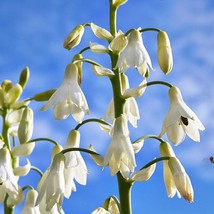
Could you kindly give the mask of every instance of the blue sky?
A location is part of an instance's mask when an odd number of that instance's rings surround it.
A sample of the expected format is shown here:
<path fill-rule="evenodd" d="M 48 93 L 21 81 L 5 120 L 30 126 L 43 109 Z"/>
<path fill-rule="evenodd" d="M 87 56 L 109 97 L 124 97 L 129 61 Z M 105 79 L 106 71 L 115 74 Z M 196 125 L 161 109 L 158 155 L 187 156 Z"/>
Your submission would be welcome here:
<path fill-rule="evenodd" d="M 213 211 L 214 167 L 206 158 L 214 155 L 214 145 L 213 138 L 214 122 L 212 118 L 214 114 L 214 91 L 213 87 L 214 77 L 213 73 L 214 67 L 213 59 L 214 53 L 214 4 L 212 0 L 176 0 L 172 1 L 168 0 L 130 0 L 121 7 L 118 13 L 118 28 L 125 32 L 131 28 L 157 27 L 167 31 L 170 38 L 174 57 L 174 68 L 170 75 L 164 76 L 157 65 L 156 50 L 156 33 L 152 32 L 143 34 L 144 42 L 156 71 L 151 73 L 151 80 L 159 80 L 168 81 L 180 88 L 185 101 L 194 111 L 205 125 L 206 129 L 201 135 L 201 143 L 195 143 L 188 138 L 178 147 L 174 147 L 175 152 L 185 167 L 192 181 L 195 192 L 195 202 L 190 204 L 182 199 L 175 198 L 169 199 L 166 194 L 162 176 L 162 164 L 158 164 L 155 173 L 148 182 L 138 183 L 133 187 L 133 214 L 143 213 L 152 214 L 157 212 L 167 214 L 172 212 L 176 214 L 181 213 L 209 213 Z M 10 79 L 17 83 L 21 70 L 26 66 L 30 67 L 31 74 L 29 82 L 23 95 L 23 99 L 32 96 L 36 93 L 51 88 L 56 88 L 62 83 L 65 66 L 71 61 L 72 56 L 91 42 L 101 42 L 94 37 L 89 28 L 86 29 L 85 34 L 80 46 L 71 51 L 63 50 L 63 42 L 66 35 L 77 25 L 82 23 L 91 22 L 108 29 L 108 0 L 95 0 L 87 1 L 83 0 L 27 1 L 28 0 L 16 1 L 0 1 L 0 73 L 1 80 Z M 97 207 L 102 205 L 103 201 L 111 194 L 117 194 L 116 178 L 110 176 L 107 168 L 102 171 L 98 166 L 97 168 L 87 155 L 83 155 L 88 164 L 89 173 L 87 186 L 77 185 L 77 192 L 74 192 L 69 200 L 65 200 L 64 209 L 66 213 L 87 214 Z M 162 122 L 169 106 L 166 87 L 149 87 L 144 96 L 137 100 L 141 113 L 141 119 L 138 123 L 138 129 L 130 128 L 132 141 L 145 134 L 159 134 Z M 111 98 L 111 89 L 108 79 L 96 77 L 92 72 L 90 66 L 84 65 L 84 77 L 82 87 L 87 98 L 91 113 L 90 117 L 99 117 L 104 115 L 107 105 Z M 35 122 L 34 137 L 48 137 L 53 138 L 64 145 L 68 132 L 76 125 L 71 117 L 63 121 L 55 121 L 51 110 L 44 112 L 39 111 L 43 103 L 32 103 L 31 107 L 35 110 Z M 101 132 L 97 124 L 91 124 L 80 129 L 81 133 L 81 145 L 87 148 L 91 143 L 103 155 L 110 139 L 106 134 Z M 49 164 L 52 145 L 44 143 L 39 143 L 30 160 L 34 165 L 40 166 L 43 171 Z M 159 157 L 158 142 L 147 141 L 141 152 L 137 157 L 139 167 L 155 157 Z M 139 76 L 136 70 L 131 70 L 126 73 L 131 79 L 131 85 L 133 86 L 139 83 Z M 40 177 L 32 172 L 26 178 L 20 180 L 21 184 L 29 181 L 33 186 Z M 108 58 L 90 54 L 87 57 L 96 59 L 105 66 L 109 65 Z M 20 213 L 19 207 L 15 213 Z"/>

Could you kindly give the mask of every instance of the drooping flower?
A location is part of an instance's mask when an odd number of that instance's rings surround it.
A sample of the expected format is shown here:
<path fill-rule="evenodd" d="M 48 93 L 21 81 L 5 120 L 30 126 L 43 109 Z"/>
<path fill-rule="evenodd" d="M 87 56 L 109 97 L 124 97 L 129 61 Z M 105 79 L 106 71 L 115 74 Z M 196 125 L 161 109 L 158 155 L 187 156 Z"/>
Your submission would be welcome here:
<path fill-rule="evenodd" d="M 72 191 L 76 191 L 76 187 L 74 181 L 75 180 L 82 185 L 86 185 L 87 173 L 87 168 L 85 163 L 79 151 L 73 151 L 65 153 L 65 166 L 64 170 L 65 180 L 65 197 L 68 198 L 70 197 Z M 80 133 L 76 130 L 72 130 L 69 134 L 68 138 L 66 142 L 65 149 L 72 148 L 79 148 L 80 142 Z"/>
<path fill-rule="evenodd" d="M 176 87 L 174 86 L 169 89 L 169 93 L 170 107 L 168 112 L 165 118 L 162 126 L 162 130 L 159 136 L 163 136 L 166 132 L 170 141 L 175 145 L 179 145 L 184 139 L 186 135 L 186 134 L 193 140 L 197 142 L 201 141 L 200 140 L 200 137 L 199 130 L 203 130 L 205 129 L 203 125 L 196 115 L 186 104 L 183 100 L 180 90 Z"/>
<path fill-rule="evenodd" d="M 166 188 L 168 196 L 172 198 L 176 193 L 180 199 L 181 195 L 185 198 L 184 199 L 190 202 L 193 202 L 194 194 L 192 185 L 190 179 L 181 163 L 180 162 L 175 156 L 175 154 L 169 143 L 163 141 L 160 145 L 160 151 L 162 156 L 165 157 L 169 157 L 169 160 L 164 160 L 164 168 L 163 166 L 164 172 L 164 181 Z"/>
<path fill-rule="evenodd" d="M 128 127 L 127 120 L 125 116 L 121 115 L 121 116 L 115 119 L 114 125 L 112 129 L 110 134 L 112 138 L 112 140 L 106 152 L 104 159 L 104 166 L 109 165 L 111 173 L 112 176 L 116 174 L 117 172 L 121 172 L 122 176 L 127 179 L 129 175 L 130 171 L 133 172 L 136 165 L 135 160 L 134 150 L 131 143 L 129 136 L 129 132 Z"/>
<path fill-rule="evenodd" d="M 1 192 L 0 197 L 0 203 L 4 201 L 6 194 L 8 194 L 11 199 L 18 200 L 19 196 L 19 188 L 17 182 L 17 180 L 13 172 L 10 154 L 9 150 L 5 148 L 1 148 L 0 151 L 0 191 Z"/>
<path fill-rule="evenodd" d="M 79 123 L 81 123 L 85 114 L 89 114 L 89 110 L 87 102 L 85 97 L 78 83 L 78 70 L 76 65 L 74 64 L 68 64 L 66 68 L 64 80 L 60 87 L 59 87 L 51 97 L 47 103 L 43 106 L 41 110 L 46 110 L 52 106 L 53 106 L 54 111 L 54 115 L 57 120 L 64 119 L 68 117 L 71 114 L 75 120 Z"/>
<path fill-rule="evenodd" d="M 55 205 L 57 205 L 58 212 L 61 213 L 61 210 L 64 197 L 65 189 L 64 164 L 65 166 L 65 156 L 61 153 L 59 153 L 54 156 L 50 169 L 50 170 L 47 171 L 45 178 L 42 182 L 42 183 L 39 189 L 39 193 L 36 202 L 35 206 L 39 205 L 43 198 L 44 197 L 45 197 L 46 211 L 50 211 L 54 206 Z"/>
<path fill-rule="evenodd" d="M 149 55 L 143 43 L 143 42 L 140 31 L 138 30 L 132 30 L 128 35 L 128 43 L 124 50 L 122 51 L 117 63 L 116 67 L 118 67 L 120 71 L 120 72 L 124 72 L 130 67 L 134 67 L 138 69 L 139 70 L 141 70 L 141 67 L 147 64 L 152 68 L 151 60 Z"/>
<path fill-rule="evenodd" d="M 179 192 L 184 198 L 186 200 L 190 202 L 193 202 L 194 194 L 192 185 L 189 177 L 184 168 L 180 162 L 176 157 L 171 157 L 168 162 L 169 167 L 171 171 L 176 187 Z"/>

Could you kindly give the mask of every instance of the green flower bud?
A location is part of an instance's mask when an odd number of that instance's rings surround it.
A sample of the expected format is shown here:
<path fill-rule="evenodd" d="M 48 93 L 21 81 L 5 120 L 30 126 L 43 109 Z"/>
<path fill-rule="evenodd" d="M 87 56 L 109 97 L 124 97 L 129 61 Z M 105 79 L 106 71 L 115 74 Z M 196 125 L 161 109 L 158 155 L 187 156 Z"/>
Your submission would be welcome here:
<path fill-rule="evenodd" d="M 5 93 L 3 89 L 0 87 L 0 107 L 1 109 L 4 105 L 4 97 Z"/>
<path fill-rule="evenodd" d="M 23 89 L 24 89 L 24 88 L 26 85 L 28 81 L 29 77 L 30 74 L 29 69 L 28 67 L 25 67 L 22 71 L 20 75 L 19 82 L 19 83 Z"/>
<path fill-rule="evenodd" d="M 23 112 L 21 122 L 20 120 L 20 124 L 18 130 L 18 137 L 21 144 L 25 143 L 29 141 L 32 135 L 33 131 L 33 113 L 32 109 L 31 109 L 27 107 Z"/>
<path fill-rule="evenodd" d="M 8 92 L 5 96 L 5 104 L 10 106 L 11 105 L 13 104 L 18 100 L 22 93 L 22 87 L 18 84 L 17 84 L 13 86 Z"/>
<path fill-rule="evenodd" d="M 1 85 L 2 89 L 6 92 L 8 92 L 13 86 L 13 85 L 12 81 L 8 80 L 4 80 Z"/>
<path fill-rule="evenodd" d="M 31 98 L 36 101 L 42 102 L 40 101 L 46 101 L 50 99 L 50 98 L 56 90 L 57 89 L 52 89 L 50 90 L 49 90 L 39 93 L 33 96 L 35 97 Z"/>
<path fill-rule="evenodd" d="M 158 62 L 160 67 L 164 73 L 165 74 L 167 75 L 172 69 L 173 65 L 173 60 L 171 47 L 169 39 L 167 33 L 163 31 L 160 31 L 158 34 L 157 38 L 158 48 L 157 52 L 158 58 Z"/>
<path fill-rule="evenodd" d="M 79 44 L 83 35 L 84 31 L 84 27 L 83 25 L 79 25 L 77 26 L 69 33 L 65 39 L 64 44 L 64 48 L 69 50 L 73 48 Z"/>

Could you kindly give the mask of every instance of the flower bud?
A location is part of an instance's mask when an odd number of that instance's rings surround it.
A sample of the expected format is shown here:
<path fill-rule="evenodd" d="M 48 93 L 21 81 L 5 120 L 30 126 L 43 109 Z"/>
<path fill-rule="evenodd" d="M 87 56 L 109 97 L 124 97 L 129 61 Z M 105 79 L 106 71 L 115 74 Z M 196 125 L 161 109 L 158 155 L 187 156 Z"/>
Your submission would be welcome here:
<path fill-rule="evenodd" d="M 8 92 L 5 96 L 5 101 L 6 105 L 11 105 L 15 103 L 19 98 L 21 95 L 22 91 L 22 87 L 18 84 L 17 84 L 13 86 Z"/>
<path fill-rule="evenodd" d="M 113 37 L 110 32 L 105 29 L 98 26 L 93 23 L 91 23 L 91 28 L 94 34 L 99 38 L 104 39 L 110 42 L 113 38 Z"/>
<path fill-rule="evenodd" d="M 2 89 L 6 92 L 8 92 L 13 86 L 13 85 L 12 81 L 8 80 L 4 80 L 1 85 Z"/>
<path fill-rule="evenodd" d="M 163 31 L 160 31 L 158 34 L 157 38 L 158 48 L 157 52 L 158 58 L 158 62 L 160 67 L 164 73 L 165 74 L 167 75 L 172 69 L 173 65 L 173 60 L 171 47 L 169 39 L 167 33 Z"/>
<path fill-rule="evenodd" d="M 50 99 L 50 98 L 56 90 L 57 89 L 53 89 L 49 90 L 39 93 L 33 96 L 35 97 L 31 98 L 36 101 L 46 101 Z"/>
<path fill-rule="evenodd" d="M 35 142 L 32 142 L 23 144 L 13 147 L 13 149 L 11 151 L 13 157 L 27 156 L 31 154 L 33 151 L 35 147 Z"/>
<path fill-rule="evenodd" d="M 24 88 L 28 81 L 29 77 L 30 74 L 29 69 L 28 67 L 25 67 L 21 73 L 20 75 L 19 82 L 19 83 L 23 89 L 24 89 Z"/>
<path fill-rule="evenodd" d="M 3 89 L 0 87 L 0 107 L 1 109 L 4 105 L 4 97 L 5 93 Z"/>
<path fill-rule="evenodd" d="M 106 76 L 111 77 L 115 75 L 113 71 L 107 68 L 105 68 L 101 66 L 96 65 L 92 65 L 92 69 L 95 74 L 95 75 L 100 76 Z"/>
<path fill-rule="evenodd" d="M 79 44 L 83 35 L 84 31 L 84 27 L 83 25 L 79 25 L 77 26 L 69 33 L 65 39 L 64 44 L 64 48 L 69 50 L 73 48 Z"/>
<path fill-rule="evenodd" d="M 33 128 L 33 113 L 32 109 L 31 109 L 27 107 L 23 112 L 21 122 L 20 120 L 20 124 L 18 130 L 18 137 L 21 144 L 23 144 L 30 140 L 31 136 L 32 136 Z"/>

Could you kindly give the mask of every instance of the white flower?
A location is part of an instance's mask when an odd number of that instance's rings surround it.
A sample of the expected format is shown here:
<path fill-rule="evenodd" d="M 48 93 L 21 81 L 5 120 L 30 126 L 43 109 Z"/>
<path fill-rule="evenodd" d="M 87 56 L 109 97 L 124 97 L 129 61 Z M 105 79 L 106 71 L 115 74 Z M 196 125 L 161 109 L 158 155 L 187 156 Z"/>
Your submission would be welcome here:
<path fill-rule="evenodd" d="M 26 196 L 26 198 L 25 202 L 24 207 L 21 214 L 40 214 L 39 206 L 35 206 L 35 204 L 38 194 L 36 190 L 32 189 L 30 190 L 29 190 Z"/>
<path fill-rule="evenodd" d="M 42 200 L 44 196 L 45 198 L 46 208 L 46 211 L 51 211 L 51 209 L 55 206 L 53 205 L 57 205 L 57 209 L 59 213 L 61 213 L 61 209 L 64 197 L 65 187 L 64 167 L 65 161 L 65 156 L 61 153 L 57 153 L 54 157 L 50 168 L 44 176 L 45 179 L 43 180 L 39 189 L 39 193 L 36 202 L 36 207 Z"/>
<path fill-rule="evenodd" d="M 100 207 L 96 209 L 90 214 L 111 214 L 111 213 L 104 209 L 105 208 Z"/>
<path fill-rule="evenodd" d="M 186 135 L 186 134 L 193 140 L 197 142 L 201 141 L 200 140 L 200 137 L 199 130 L 203 130 L 205 129 L 203 125 L 194 112 L 187 106 L 183 100 L 180 90 L 176 87 L 172 86 L 169 90 L 170 107 L 168 112 L 165 118 L 162 126 L 162 130 L 160 136 L 163 136 L 166 132 L 170 141 L 175 145 L 179 145 L 184 139 Z"/>
<path fill-rule="evenodd" d="M 87 173 L 87 168 L 85 163 L 79 151 L 73 151 L 65 153 L 65 166 L 64 170 L 65 180 L 65 197 L 69 198 L 71 194 L 71 191 L 76 191 L 76 187 L 74 181 L 74 179 L 79 183 L 82 185 L 86 185 Z M 72 130 L 69 134 L 68 138 L 66 142 L 65 149 L 72 148 L 79 148 L 80 142 L 80 133 L 76 130 Z"/>
<path fill-rule="evenodd" d="M 122 114 L 121 116 L 115 119 L 114 127 L 112 128 L 111 132 L 112 140 L 106 152 L 104 159 L 104 165 L 109 165 L 111 173 L 112 176 L 116 174 L 119 170 L 120 171 L 124 178 L 128 178 L 130 171 L 132 171 L 133 172 L 136 165 L 135 160 L 134 150 L 131 143 L 129 136 L 129 132 L 127 123 L 127 119 Z"/>
<path fill-rule="evenodd" d="M 176 187 L 179 192 L 184 198 L 186 200 L 190 202 L 193 202 L 194 194 L 191 182 L 189 177 L 185 171 L 184 167 L 182 165 L 179 160 L 175 157 L 171 157 L 168 162 L 169 167 L 171 171 Z"/>
<path fill-rule="evenodd" d="M 174 152 L 169 143 L 163 141 L 160 145 L 160 151 L 162 156 L 165 157 L 169 157 L 169 160 L 165 160 L 163 170 L 164 168 L 164 180 L 168 196 L 169 197 L 173 197 L 177 192 L 177 195 L 180 199 L 181 195 L 188 201 L 193 203 L 194 194 L 192 186 L 190 179 L 181 163 L 180 162 L 175 156 Z"/>
<path fill-rule="evenodd" d="M 120 72 L 124 72 L 130 67 L 134 67 L 138 69 L 138 70 L 142 70 L 140 66 L 144 66 L 144 64 L 147 64 L 152 68 L 151 60 L 147 51 L 144 46 L 140 31 L 139 33 L 139 30 L 132 30 L 128 35 L 128 43 L 126 47 L 122 52 L 118 60 L 116 67 L 119 67 L 120 71 Z"/>
<path fill-rule="evenodd" d="M 13 172 L 10 154 L 8 149 L 4 148 L 1 148 L 0 151 L 0 191 L 1 192 L 0 197 L 0 203 L 3 202 L 6 195 L 7 193 L 11 199 L 17 200 L 19 197 L 19 188 L 17 182 L 17 180 Z"/>
<path fill-rule="evenodd" d="M 68 117 L 71 114 L 75 120 L 79 123 L 81 123 L 83 119 L 85 113 L 89 115 L 89 110 L 87 102 L 85 97 L 78 83 L 78 70 L 76 65 L 74 64 L 68 64 L 66 68 L 64 80 L 60 87 L 59 87 L 51 97 L 47 103 L 43 106 L 41 110 L 46 110 L 52 106 L 53 104 L 54 108 L 54 115 L 56 119 L 64 119 Z"/>

